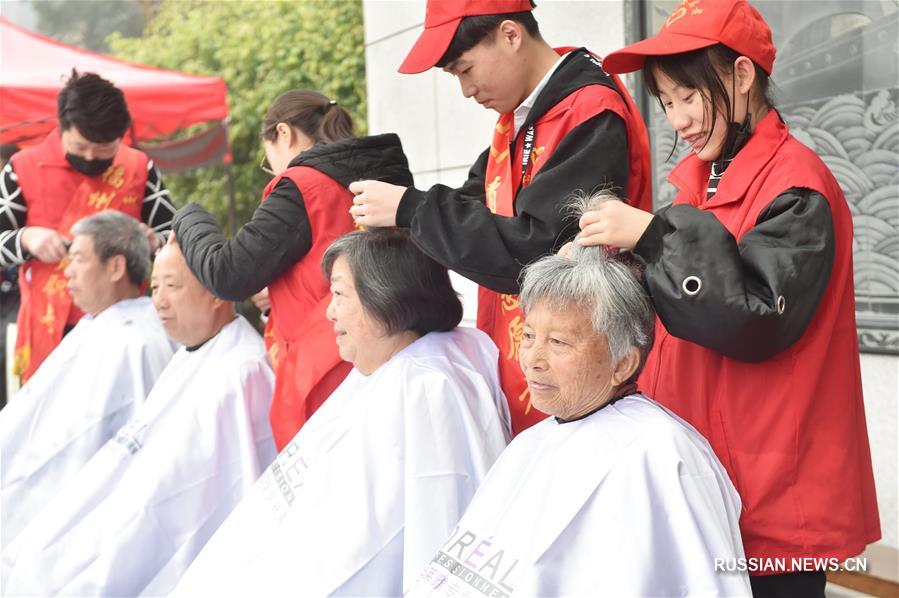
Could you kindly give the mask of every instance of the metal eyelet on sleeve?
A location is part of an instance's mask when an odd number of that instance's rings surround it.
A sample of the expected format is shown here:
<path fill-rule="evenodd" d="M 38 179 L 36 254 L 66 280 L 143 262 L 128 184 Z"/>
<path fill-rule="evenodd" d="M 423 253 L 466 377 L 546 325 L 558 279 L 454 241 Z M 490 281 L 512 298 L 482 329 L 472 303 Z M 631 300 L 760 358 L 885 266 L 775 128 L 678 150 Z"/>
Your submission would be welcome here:
<path fill-rule="evenodd" d="M 781 295 L 777 297 L 776 305 L 777 315 L 782 315 L 785 310 L 785 298 Z"/>
<path fill-rule="evenodd" d="M 688 276 L 683 280 L 682 284 L 682 288 L 685 294 L 689 296 L 693 296 L 697 295 L 700 291 L 702 287 L 702 282 L 700 278 L 696 276 Z"/>

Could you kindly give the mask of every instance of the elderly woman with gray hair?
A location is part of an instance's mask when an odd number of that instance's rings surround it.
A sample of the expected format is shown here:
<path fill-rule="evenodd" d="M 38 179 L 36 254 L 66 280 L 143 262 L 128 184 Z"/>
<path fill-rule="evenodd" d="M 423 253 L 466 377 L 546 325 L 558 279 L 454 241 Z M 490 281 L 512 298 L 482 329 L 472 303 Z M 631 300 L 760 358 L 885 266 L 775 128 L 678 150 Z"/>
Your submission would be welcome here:
<path fill-rule="evenodd" d="M 461 516 L 483 478 L 509 439 L 509 417 L 498 379 L 496 346 L 479 330 L 457 328 L 463 311 L 445 269 L 417 249 L 404 230 L 357 231 L 337 239 L 323 255 L 323 271 L 331 286 L 331 301 L 327 311 L 341 357 L 354 365 L 351 373 L 293 438 L 197 558 L 178 586 L 176 596 L 249 596 L 402 595 Z"/>
<path fill-rule="evenodd" d="M 738 525 L 741 500 L 705 439 L 681 419 L 637 391 L 634 383 L 652 345 L 654 312 L 639 280 L 636 262 L 626 253 L 608 253 L 598 248 L 573 247 L 568 256 L 547 256 L 524 269 L 520 301 L 525 318 L 519 357 L 536 408 L 551 416 L 517 436 L 497 461 L 462 518 L 407 596 L 625 596 L 750 595 L 746 574 L 722 572 L 717 566 L 743 557 Z"/>

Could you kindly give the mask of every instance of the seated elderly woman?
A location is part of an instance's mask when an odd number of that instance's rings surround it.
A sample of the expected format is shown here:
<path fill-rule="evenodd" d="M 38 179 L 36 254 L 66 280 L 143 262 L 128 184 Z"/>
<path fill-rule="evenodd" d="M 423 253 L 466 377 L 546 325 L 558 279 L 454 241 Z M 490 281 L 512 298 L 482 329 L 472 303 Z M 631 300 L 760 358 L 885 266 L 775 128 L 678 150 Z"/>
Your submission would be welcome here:
<path fill-rule="evenodd" d="M 750 595 L 746 574 L 716 572 L 715 559 L 743 557 L 738 524 L 741 500 L 707 442 L 685 422 L 635 390 L 634 381 L 652 345 L 653 312 L 628 257 L 594 248 L 573 248 L 569 257 L 549 256 L 525 268 L 520 301 L 525 317 L 520 363 L 528 383 L 534 407 L 552 416 L 517 436 L 495 464 L 463 517 L 407 595 L 412 596 L 625 596 Z"/>
<path fill-rule="evenodd" d="M 447 271 L 418 250 L 403 231 L 350 232 L 333 243 L 323 256 L 323 271 L 330 280 L 332 297 L 327 311 L 342 358 L 354 364 L 351 373 L 296 435 L 197 558 L 176 589 L 175 596 L 399 595 L 407 588 L 454 527 L 486 473 L 509 440 L 507 406 L 497 378 L 497 349 L 481 331 L 458 328 L 463 308 L 451 286 Z"/>

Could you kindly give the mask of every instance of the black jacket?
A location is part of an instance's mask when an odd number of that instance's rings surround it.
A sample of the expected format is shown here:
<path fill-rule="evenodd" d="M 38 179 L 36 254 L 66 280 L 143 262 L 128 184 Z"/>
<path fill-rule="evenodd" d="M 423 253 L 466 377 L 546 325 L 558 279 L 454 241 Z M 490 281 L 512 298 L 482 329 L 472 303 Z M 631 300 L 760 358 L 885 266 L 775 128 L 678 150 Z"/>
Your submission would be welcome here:
<path fill-rule="evenodd" d="M 255 211 L 250 221 L 242 227 L 232 239 L 226 239 L 211 214 L 196 203 L 189 204 L 176 213 L 172 227 L 191 270 L 206 288 L 220 298 L 235 301 L 242 300 L 261 290 L 280 276 L 307 253 L 312 245 L 312 233 L 303 197 L 295 184 L 289 178 L 282 178 L 269 195 Z M 317 145 L 303 152 L 291 161 L 289 166 L 304 166 L 314 168 L 346 187 L 355 180 L 376 179 L 403 186 L 411 185 L 413 181 L 399 137 L 393 133 Z"/>
<path fill-rule="evenodd" d="M 613 186 L 626 197 L 629 169 L 626 122 L 607 109 L 568 132 L 527 187 L 518 191 L 514 204 L 516 217 L 505 217 L 491 213 L 485 202 L 485 176 L 489 148 L 482 153 L 469 172 L 468 180 L 458 190 L 438 184 L 426 191 L 410 188 L 404 194 L 397 211 L 397 225 L 410 228 L 414 242 L 436 261 L 483 286 L 498 292 L 515 293 L 519 292 L 518 277 L 523 266 L 559 248 L 578 232 L 577 219 L 567 216 L 563 206 L 574 191 L 591 192 L 602 186 Z M 526 128 L 573 92 L 589 85 L 602 85 L 617 90 L 612 79 L 584 57 L 586 49 L 571 52 L 551 77 L 537 98 L 510 151 L 513 156 Z"/>
<path fill-rule="evenodd" d="M 760 214 L 753 228 L 738 241 L 713 214 L 688 205 L 669 206 L 658 211 L 633 250 L 646 264 L 644 283 L 662 322 L 671 334 L 740 361 L 757 362 L 767 360 L 796 342 L 804 333 L 825 293 L 833 266 L 836 245 L 832 214 L 827 200 L 817 192 L 801 188 L 791 188 L 778 195 Z M 686 302 L 683 281 L 692 276 L 699 280 L 704 292 Z M 790 310 L 778 310 L 777 297 L 790 297 Z"/>

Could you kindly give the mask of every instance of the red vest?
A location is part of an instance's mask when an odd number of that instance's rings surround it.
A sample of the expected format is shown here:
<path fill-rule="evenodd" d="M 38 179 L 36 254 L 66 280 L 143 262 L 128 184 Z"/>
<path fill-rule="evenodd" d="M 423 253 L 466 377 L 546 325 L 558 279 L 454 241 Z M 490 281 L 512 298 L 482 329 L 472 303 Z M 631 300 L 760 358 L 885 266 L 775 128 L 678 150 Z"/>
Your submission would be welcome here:
<path fill-rule="evenodd" d="M 270 417 L 276 446 L 280 451 L 295 436 L 305 422 L 340 384 L 352 368 L 352 364 L 345 362 L 340 358 L 332 325 L 324 315 L 330 300 L 329 283 L 321 272 L 321 260 L 324 252 L 334 240 L 354 229 L 354 222 L 349 213 L 353 196 L 345 187 L 326 175 L 310 167 L 299 166 L 290 168 L 270 182 L 263 193 L 263 201 L 284 176 L 295 183 L 302 195 L 313 236 L 312 247 L 306 255 L 268 287 L 272 306 L 265 336 L 269 357 L 276 374 L 276 382 Z"/>
<path fill-rule="evenodd" d="M 655 344 L 639 382 L 642 390 L 689 421 L 708 439 L 743 499 L 741 530 L 747 557 L 785 557 L 789 566 L 791 557 L 834 557 L 841 560 L 857 554 L 881 536 L 862 396 L 855 314 L 852 249 L 853 223 L 847 202 L 836 180 L 817 155 L 792 137 L 773 109 L 759 124 L 752 137 L 731 164 L 712 199 L 705 201 L 709 165 L 691 154 L 674 169 L 668 178 L 679 190 L 674 204 L 688 204 L 712 214 L 739 240 L 755 224 L 760 213 L 781 193 L 793 187 L 813 189 L 825 197 L 831 209 L 836 243 L 834 264 L 825 293 L 804 335 L 788 349 L 761 363 L 739 362 L 670 335 L 657 321 Z"/>
<path fill-rule="evenodd" d="M 514 190 L 525 187 L 539 172 L 563 138 L 575 127 L 607 110 L 614 112 L 626 122 L 628 142 L 630 204 L 651 212 L 650 156 L 647 133 L 643 120 L 621 81 L 615 76 L 611 76 L 621 94 L 603 85 L 590 85 L 574 91 L 539 118 L 535 124 L 533 148 L 528 170 L 522 181 L 521 168 L 524 143 L 517 143 L 515 155 L 510 155 L 509 147 L 513 134 L 513 113 L 502 114 L 496 125 L 485 177 L 487 207 L 493 212 L 505 216 L 515 216 Z M 499 368 L 501 383 L 510 405 L 513 434 L 518 434 L 547 416 L 531 406 L 529 390 L 520 367 L 518 353 L 523 327 L 523 320 L 516 295 L 501 294 L 479 286 L 477 326 L 493 338 L 499 349 Z M 560 201 L 576 189 L 559 189 L 557 196 L 546 201 Z M 557 48 L 559 54 L 570 52 L 576 48 Z"/>
<path fill-rule="evenodd" d="M 65 237 L 71 237 L 70 228 L 81 218 L 106 209 L 115 209 L 139 220 L 146 186 L 148 157 L 142 152 L 121 144 L 111 167 L 102 175 L 95 177 L 86 176 L 74 170 L 66 160 L 58 129 L 50 133 L 41 144 L 16 153 L 11 160 L 27 205 L 26 226 L 41 226 L 55 229 Z M 75 324 L 83 314 L 72 302 L 63 273 L 68 261 L 64 260 L 53 265 L 30 259 L 22 265 L 19 278 L 21 301 L 17 322 L 17 334 L 14 372 L 26 382 L 61 340 L 66 323 Z"/>

